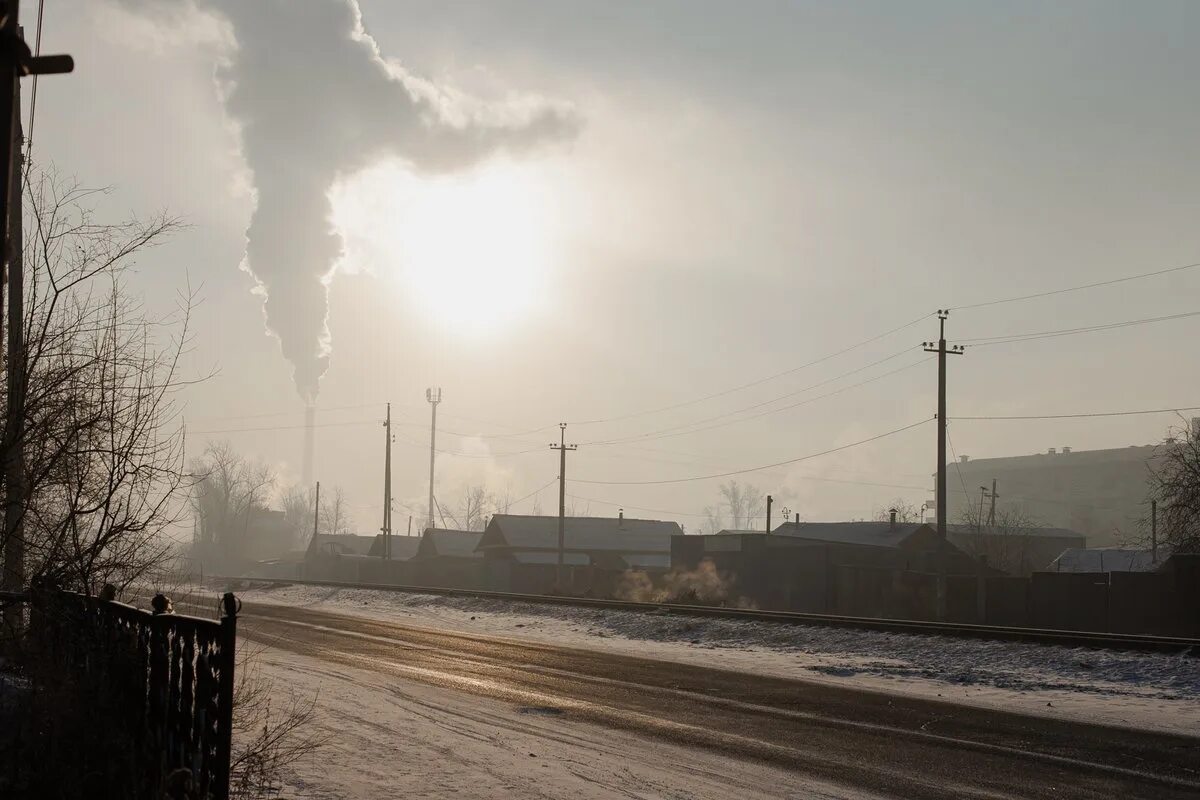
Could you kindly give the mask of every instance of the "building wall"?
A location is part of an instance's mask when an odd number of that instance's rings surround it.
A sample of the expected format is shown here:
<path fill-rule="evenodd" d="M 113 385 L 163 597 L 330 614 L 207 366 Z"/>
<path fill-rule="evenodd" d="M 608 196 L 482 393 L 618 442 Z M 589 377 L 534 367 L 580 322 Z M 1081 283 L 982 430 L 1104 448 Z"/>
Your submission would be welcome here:
<path fill-rule="evenodd" d="M 950 465 L 948 498 L 948 523 L 963 522 L 967 512 L 978 514 L 979 486 L 988 486 L 996 478 L 1000 508 L 1020 508 L 1036 525 L 1069 529 L 1084 535 L 1092 547 L 1116 544 L 1119 536 L 1139 535 L 1141 522 L 1146 516 L 1148 461 L 1155 453 L 1152 445 L 1105 451 L 1079 451 L 1008 458 L 991 458 Z M 966 484 L 969 494 L 962 494 L 961 484 Z"/>

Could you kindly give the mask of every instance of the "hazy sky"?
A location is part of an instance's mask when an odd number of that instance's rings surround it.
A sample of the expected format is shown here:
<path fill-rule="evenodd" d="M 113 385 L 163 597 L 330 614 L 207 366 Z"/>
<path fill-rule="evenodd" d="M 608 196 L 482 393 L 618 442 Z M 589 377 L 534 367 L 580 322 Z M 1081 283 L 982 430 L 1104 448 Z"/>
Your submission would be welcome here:
<path fill-rule="evenodd" d="M 524 125 L 550 107 L 573 122 L 516 150 L 487 146 L 467 159 L 415 172 L 412 125 L 350 167 L 324 164 L 329 150 L 307 151 L 279 126 L 270 132 L 285 169 L 338 174 L 327 195 L 345 256 L 329 282 L 329 367 L 320 384 L 317 478 L 346 488 L 363 533 L 378 528 L 382 493 L 383 402 L 393 402 L 395 494 L 422 519 L 428 467 L 428 385 L 443 387 L 437 496 L 448 509 L 471 481 L 521 498 L 557 476 L 556 423 L 569 421 L 569 478 L 644 481 L 710 474 L 816 453 L 933 417 L 937 371 L 917 345 L 937 334 L 932 318 L 825 362 L 701 402 L 640 416 L 782 373 L 935 311 L 1200 261 L 1200 109 L 1195 94 L 1200 4 L 1172 3 L 434 2 L 359 0 L 366 32 L 459 134 L 475 125 Z M 285 481 L 299 476 L 303 407 L 278 341 L 265 333 L 262 302 L 243 263 L 255 181 L 213 74 L 239 54 L 223 30 L 174 15 L 148 21 L 137 8 L 168 3 L 47 2 L 43 51 L 74 54 L 76 74 L 45 79 L 39 89 L 34 159 L 88 184 L 115 187 L 102 211 L 115 217 L 167 207 L 190 223 L 171 243 L 141 258 L 137 283 L 152 307 L 166 306 L 188 276 L 204 288 L 190 370 L 220 372 L 186 394 L 191 451 L 216 438 L 276 464 Z M 950 365 L 951 416 L 1084 412 L 1200 405 L 1195 318 L 971 350 Z M 935 428 L 930 424 L 861 447 L 745 477 L 809 520 L 866 517 L 898 496 L 921 502 L 935 467 Z M 1200 269 L 1117 286 L 952 313 L 948 329 L 953 340 L 1066 328 L 1200 310 Z M 954 451 L 978 457 L 1151 443 L 1173 422 L 1161 416 L 1036 422 L 960 421 L 950 426 Z M 329 75 L 345 37 L 313 44 L 290 18 L 280 23 L 273 56 L 255 59 L 290 99 L 308 68 L 323 130 L 359 137 L 378 96 Z M 720 480 L 652 485 L 567 484 L 578 511 L 673 518 L 694 529 Z M 765 413 L 905 367 L 894 375 L 789 409 Z M 544 512 L 557 509 L 554 490 L 538 495 Z M 751 407 L 736 424 L 720 414 Z"/>

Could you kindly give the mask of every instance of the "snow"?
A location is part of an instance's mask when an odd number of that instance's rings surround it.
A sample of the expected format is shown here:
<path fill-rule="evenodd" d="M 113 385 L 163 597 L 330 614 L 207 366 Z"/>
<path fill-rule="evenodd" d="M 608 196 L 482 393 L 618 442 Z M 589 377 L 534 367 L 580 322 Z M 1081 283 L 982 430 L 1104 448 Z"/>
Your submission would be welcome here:
<path fill-rule="evenodd" d="M 327 742 L 317 753 L 290 768 L 282 796 L 315 800 L 404 797 L 438 800 L 529 798 L 571 798 L 585 800 L 616 798 L 689 798 L 719 800 L 730 798 L 797 797 L 832 800 L 865 800 L 872 795 L 815 781 L 787 771 L 646 739 L 570 718 L 569 711 L 495 701 L 399 679 L 377 661 L 371 670 L 360 670 L 268 648 L 256 657 L 259 670 L 276 686 L 292 694 L 318 696 L 313 731 Z"/>
<path fill-rule="evenodd" d="M 680 662 L 737 671 L 822 682 L 1046 716 L 1191 735 L 1200 730 L 1200 657 L 1184 654 L 1135 653 L 747 621 L 671 615 L 372 590 L 289 585 L 238 592 L 245 601 L 310 607 L 430 628 L 468 632 Z"/>

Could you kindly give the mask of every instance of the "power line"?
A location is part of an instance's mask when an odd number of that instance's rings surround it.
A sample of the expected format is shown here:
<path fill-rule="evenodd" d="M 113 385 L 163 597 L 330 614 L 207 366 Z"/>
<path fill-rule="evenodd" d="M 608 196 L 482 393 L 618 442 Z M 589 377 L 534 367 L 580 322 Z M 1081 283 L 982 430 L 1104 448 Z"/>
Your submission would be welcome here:
<path fill-rule="evenodd" d="M 760 412 L 756 414 L 701 427 L 671 433 L 684 425 L 629 437 L 583 443 L 592 446 L 622 444 L 688 435 L 726 426 L 797 408 L 877 381 L 923 364 L 932 359 L 922 359 L 907 365 L 821 395 L 808 398 L 785 406 Z M 825 382 L 798 391 L 804 391 L 829 382 Z M 711 419 L 720 419 L 728 415 L 720 415 Z M 688 423 L 694 425 L 707 420 L 702 420 L 697 423 Z"/>
<path fill-rule="evenodd" d="M 515 506 L 533 497 L 559 480 L 557 476 L 555 478 L 545 484 L 536 490 L 517 500 L 511 502 L 510 505 Z"/>
<path fill-rule="evenodd" d="M 238 428 L 218 430 L 192 431 L 187 432 L 193 435 L 208 435 L 232 433 L 273 431 L 305 429 L 311 427 L 315 428 L 353 426 L 360 425 L 373 425 L 378 424 L 380 420 L 371 420 L 367 421 L 355 421 L 320 423 L 315 424 L 311 426 L 305 425 L 268 426 L 249 428 Z"/>
<path fill-rule="evenodd" d="M 32 146 L 38 86 L 38 76 L 35 72 L 32 77 L 29 123 L 28 132 L 26 138 L 26 159 L 27 163 L 31 162 L 32 156 Z M 34 56 L 40 56 L 44 10 L 44 0 L 39 0 L 36 29 Z"/>
<path fill-rule="evenodd" d="M 781 372 L 728 389 L 690 400 L 656 408 L 598 419 L 571 422 L 570 424 L 581 425 L 608 423 L 685 407 L 720 397 L 762 384 L 824 362 L 884 338 L 914 325 L 933 315 L 926 314 L 921 317 L 859 342 L 846 348 Z"/>
<path fill-rule="evenodd" d="M 981 416 L 972 416 L 950 417 L 951 420 L 1036 420 L 1082 418 L 1113 417 L 1156 414 L 1200 410 L 1200 406 L 1185 407 L 1105 412 L 1035 415 Z"/>
<path fill-rule="evenodd" d="M 995 300 L 960 306 L 952 306 L 950 310 L 964 310 L 991 306 L 1034 299 L 1106 286 L 1192 269 L 1200 267 L 1200 262 L 1185 265 L 1097 282 L 1072 287 Z"/>
<path fill-rule="evenodd" d="M 1130 320 L 1112 323 L 1064 329 L 1010 334 L 960 340 L 974 347 L 979 347 L 1048 338 L 1052 338 L 1134 326 L 1200 316 L 1200 311 L 1191 311 L 1176 314 Z"/>
<path fill-rule="evenodd" d="M 849 444 L 806 455 L 769 464 L 748 468 L 709 475 L 680 478 L 643 481 L 612 481 L 572 479 L 576 483 L 603 485 L 656 485 L 681 483 L 713 479 L 760 471 L 804 461 L 842 451 L 900 433 L 925 424 L 931 420 L 926 419 Z"/>

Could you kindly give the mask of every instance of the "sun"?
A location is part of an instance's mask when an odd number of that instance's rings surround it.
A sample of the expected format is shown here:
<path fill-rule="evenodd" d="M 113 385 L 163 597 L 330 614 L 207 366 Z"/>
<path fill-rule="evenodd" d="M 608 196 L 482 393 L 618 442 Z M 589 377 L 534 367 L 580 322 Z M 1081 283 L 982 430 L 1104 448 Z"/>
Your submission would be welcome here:
<path fill-rule="evenodd" d="M 533 314 L 543 296 L 555 248 L 557 224 L 549 188 L 534 166 L 497 161 L 469 171 L 437 176 L 416 176 L 395 163 L 374 168 L 332 191 L 334 222 L 347 244 L 343 267 L 352 271 L 363 268 L 392 277 L 423 313 L 453 330 L 476 334 L 493 332 Z"/>

